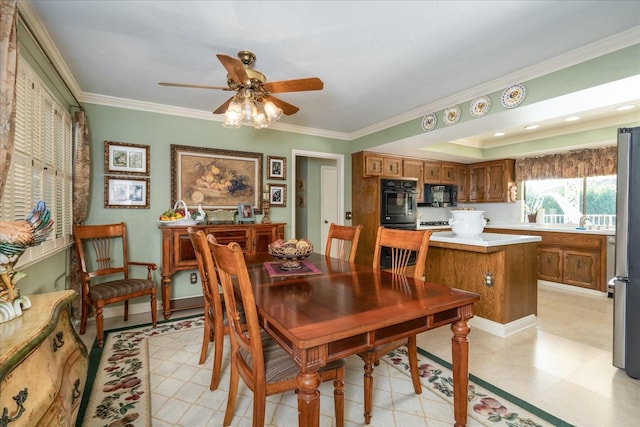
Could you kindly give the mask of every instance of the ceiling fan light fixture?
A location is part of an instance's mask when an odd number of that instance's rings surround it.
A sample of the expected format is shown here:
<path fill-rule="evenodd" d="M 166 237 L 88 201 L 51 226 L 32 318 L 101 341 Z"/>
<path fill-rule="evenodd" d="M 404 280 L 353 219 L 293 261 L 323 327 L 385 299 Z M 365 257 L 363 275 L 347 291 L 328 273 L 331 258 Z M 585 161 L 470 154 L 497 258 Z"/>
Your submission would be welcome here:
<path fill-rule="evenodd" d="M 227 128 L 239 128 L 241 124 L 241 107 L 239 103 L 234 100 L 230 102 L 229 106 L 224 115 L 226 120 L 223 122 L 223 126 Z"/>
<path fill-rule="evenodd" d="M 269 122 L 274 122 L 280 119 L 283 113 L 283 110 L 278 107 L 273 103 L 271 101 L 267 101 L 263 106 Z"/>

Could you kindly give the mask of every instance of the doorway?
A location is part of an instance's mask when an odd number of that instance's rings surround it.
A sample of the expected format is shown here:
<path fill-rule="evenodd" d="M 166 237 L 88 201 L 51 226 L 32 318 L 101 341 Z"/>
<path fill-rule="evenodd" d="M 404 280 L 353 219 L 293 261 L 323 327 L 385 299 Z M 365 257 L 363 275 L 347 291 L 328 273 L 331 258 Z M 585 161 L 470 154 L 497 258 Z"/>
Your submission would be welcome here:
<path fill-rule="evenodd" d="M 325 221 L 321 206 L 326 203 L 335 206 L 335 219 L 331 218 L 330 220 L 339 224 L 344 224 L 344 155 L 340 154 L 319 152 L 293 149 L 292 154 L 292 171 L 293 181 L 291 187 L 291 231 L 292 237 L 307 237 L 314 245 L 315 251 L 323 253 L 326 236 Z M 333 178 L 329 178 L 331 188 L 323 188 L 322 166 L 329 167 L 324 170 L 334 170 Z M 332 176 L 330 171 L 327 176 Z M 331 197 L 331 201 L 326 200 Z"/>

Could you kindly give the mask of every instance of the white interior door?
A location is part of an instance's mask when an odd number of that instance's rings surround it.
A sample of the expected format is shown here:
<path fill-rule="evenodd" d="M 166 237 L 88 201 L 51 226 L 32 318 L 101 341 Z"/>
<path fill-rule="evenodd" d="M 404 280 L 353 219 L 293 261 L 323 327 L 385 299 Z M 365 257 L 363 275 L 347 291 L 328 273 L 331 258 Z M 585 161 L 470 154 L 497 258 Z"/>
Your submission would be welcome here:
<path fill-rule="evenodd" d="M 325 242 L 325 244 L 321 245 L 321 253 L 324 253 L 325 245 L 328 237 L 329 225 L 332 223 L 338 223 L 339 218 L 337 194 L 338 194 L 338 178 L 337 167 L 333 166 L 321 166 L 321 208 L 322 212 L 321 217 L 321 242 Z"/>

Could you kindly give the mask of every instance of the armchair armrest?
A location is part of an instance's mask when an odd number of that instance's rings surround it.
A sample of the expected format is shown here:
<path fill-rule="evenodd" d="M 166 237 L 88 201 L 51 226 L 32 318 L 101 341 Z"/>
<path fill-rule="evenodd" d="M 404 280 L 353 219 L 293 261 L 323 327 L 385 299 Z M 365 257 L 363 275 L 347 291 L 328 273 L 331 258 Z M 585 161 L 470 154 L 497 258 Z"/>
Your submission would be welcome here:
<path fill-rule="evenodd" d="M 157 264 L 153 263 L 129 261 L 128 265 L 133 266 L 143 266 L 147 267 L 148 272 L 147 275 L 147 280 L 151 280 L 151 271 L 153 270 L 157 270 Z"/>

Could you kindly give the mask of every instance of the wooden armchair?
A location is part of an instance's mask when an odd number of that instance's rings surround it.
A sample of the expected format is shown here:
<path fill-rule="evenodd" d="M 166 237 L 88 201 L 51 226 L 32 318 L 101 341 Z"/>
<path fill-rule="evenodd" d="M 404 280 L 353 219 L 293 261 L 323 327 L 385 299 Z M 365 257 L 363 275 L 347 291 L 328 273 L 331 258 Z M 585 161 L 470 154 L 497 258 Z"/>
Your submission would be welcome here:
<path fill-rule="evenodd" d="M 331 256 L 332 245 L 335 241 L 336 245 L 336 258 L 337 258 L 354 263 L 360 234 L 363 227 L 362 225 L 352 226 L 345 226 L 332 223 L 331 222 L 328 234 L 325 252 L 325 256 Z"/>
<path fill-rule="evenodd" d="M 91 307 L 94 307 L 96 314 L 96 337 L 98 346 L 102 347 L 104 341 L 103 320 L 103 306 L 110 304 L 124 301 L 124 320 L 128 321 L 128 303 L 130 299 L 150 294 L 152 324 L 156 327 L 157 317 L 157 306 L 156 299 L 157 283 L 151 279 L 151 271 L 157 269 L 157 264 L 129 261 L 128 257 L 126 225 L 122 223 L 102 225 L 74 225 L 73 232 L 75 247 L 80 263 L 82 283 L 82 306 L 80 334 L 85 334 L 88 315 Z M 146 267 L 147 271 L 146 279 L 136 279 L 128 277 L 132 266 L 139 266 Z"/>
<path fill-rule="evenodd" d="M 239 376 L 253 393 L 253 427 L 262 427 L 265 422 L 266 396 L 297 389 L 296 378 L 298 374 L 298 368 L 289 354 L 265 332 L 260 329 L 253 291 L 242 250 L 238 243 L 232 242 L 228 246 L 217 244 L 213 235 L 206 236 L 211 245 L 223 291 L 231 341 L 231 372 L 228 398 L 223 426 L 231 425 L 237 397 Z M 344 360 L 339 360 L 330 363 L 319 371 L 322 381 L 334 380 L 334 395 L 336 424 L 340 427 L 344 425 L 344 394 L 343 390 Z M 246 325 L 242 323 L 237 307 L 243 307 Z M 234 293 L 234 282 L 238 288 Z"/>
<path fill-rule="evenodd" d="M 217 276 L 215 272 L 215 265 L 206 235 L 202 230 L 195 231 L 189 226 L 188 232 L 194 248 L 201 280 L 204 300 L 204 314 L 205 320 L 202 345 L 199 364 L 203 364 L 205 361 L 210 341 L 214 341 L 214 355 L 210 390 L 214 390 L 218 387 L 221 371 L 224 342 L 224 337 L 229 331 L 218 287 Z"/>
<path fill-rule="evenodd" d="M 416 279 L 422 280 L 424 273 L 429 242 L 432 232 L 431 230 L 409 230 L 391 229 L 380 226 L 378 229 L 376 242 L 374 250 L 373 269 L 380 269 L 380 263 L 382 247 L 390 247 L 391 255 L 391 269 L 385 270 L 397 275 L 405 275 L 412 252 L 417 252 L 413 276 Z M 373 375 L 374 365 L 377 364 L 379 358 L 391 351 L 407 344 L 410 370 L 413 386 L 417 395 L 422 393 L 419 374 L 417 367 L 417 352 L 416 335 L 404 339 L 383 344 L 359 354 L 364 362 L 364 387 L 365 423 L 369 425 L 371 418 L 373 391 Z"/>

